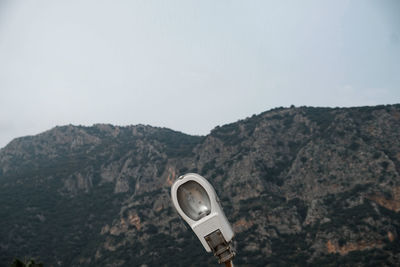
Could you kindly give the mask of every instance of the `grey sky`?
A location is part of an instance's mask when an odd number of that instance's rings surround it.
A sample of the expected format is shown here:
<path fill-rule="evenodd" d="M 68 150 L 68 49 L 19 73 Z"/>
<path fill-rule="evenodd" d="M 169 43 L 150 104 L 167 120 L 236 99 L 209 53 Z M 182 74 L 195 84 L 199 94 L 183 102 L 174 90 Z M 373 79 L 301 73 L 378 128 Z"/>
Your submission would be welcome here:
<path fill-rule="evenodd" d="M 294 105 L 331 106 L 353 106 L 400 103 L 400 1 L 395 0 L 269 1 L 228 1 L 224 0 L 196 1 L 153 1 L 149 0 L 131 1 L 102 1 L 94 0 L 58 1 L 50 0 L 28 1 L 0 0 L 0 148 L 16 137 L 38 133 L 58 125 L 105 123 L 124 125 L 140 123 L 166 127 L 192 134 L 206 134 L 215 126 L 235 121 L 274 107 Z"/>

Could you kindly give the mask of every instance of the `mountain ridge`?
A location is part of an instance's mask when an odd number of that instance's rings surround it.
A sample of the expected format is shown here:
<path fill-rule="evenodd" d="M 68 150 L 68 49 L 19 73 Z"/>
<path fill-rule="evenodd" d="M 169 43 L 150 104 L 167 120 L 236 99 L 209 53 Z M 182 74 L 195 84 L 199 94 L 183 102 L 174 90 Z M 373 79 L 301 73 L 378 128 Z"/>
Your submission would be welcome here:
<path fill-rule="evenodd" d="M 238 266 L 347 264 L 378 263 L 389 266 L 400 260 L 398 237 L 399 232 L 400 182 L 399 176 L 400 164 L 400 104 L 370 107 L 336 108 L 294 107 L 273 109 L 236 122 L 216 127 L 206 136 L 192 136 L 165 128 L 141 125 L 120 127 L 104 124 L 89 126 L 68 126 L 57 127 L 36 136 L 16 139 L 0 150 L 0 215 L 5 219 L 0 226 L 0 264 L 11 261 L 14 256 L 21 257 L 30 255 L 51 266 L 87 266 L 157 265 L 215 265 L 214 259 L 203 251 L 198 241 L 172 208 L 169 197 L 169 187 L 177 176 L 186 172 L 197 172 L 209 179 L 218 192 L 224 209 L 236 232 L 235 245 L 238 255 L 235 261 Z"/>

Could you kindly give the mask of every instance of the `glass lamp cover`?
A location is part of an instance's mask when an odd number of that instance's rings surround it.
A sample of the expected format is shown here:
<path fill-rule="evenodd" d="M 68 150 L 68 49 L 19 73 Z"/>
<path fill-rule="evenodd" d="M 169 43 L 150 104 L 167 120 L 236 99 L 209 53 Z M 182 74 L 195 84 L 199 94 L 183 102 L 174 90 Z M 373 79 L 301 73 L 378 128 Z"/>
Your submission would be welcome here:
<path fill-rule="evenodd" d="M 194 181 L 188 181 L 180 186 L 177 191 L 177 196 L 178 202 L 181 208 L 187 216 L 193 220 L 197 221 L 211 213 L 211 205 L 209 197 L 205 189 L 198 183 Z"/>

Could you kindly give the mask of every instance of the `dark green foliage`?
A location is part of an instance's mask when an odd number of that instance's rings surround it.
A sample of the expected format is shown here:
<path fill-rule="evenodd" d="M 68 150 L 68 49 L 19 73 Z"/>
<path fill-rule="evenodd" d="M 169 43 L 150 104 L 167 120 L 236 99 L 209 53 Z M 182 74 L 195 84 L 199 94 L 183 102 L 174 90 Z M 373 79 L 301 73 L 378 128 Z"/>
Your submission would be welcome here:
<path fill-rule="evenodd" d="M 186 167 L 182 167 L 184 168 L 179 169 L 179 173 L 182 174 L 184 174 L 188 172 L 188 168 Z"/>
<path fill-rule="evenodd" d="M 319 127 L 321 131 L 325 131 L 331 124 L 334 120 L 335 116 L 333 110 L 334 112 L 334 109 L 328 108 L 316 108 L 308 107 L 303 109 L 305 112 L 306 117 L 310 120 L 316 123 Z"/>
<path fill-rule="evenodd" d="M 216 160 L 214 159 L 211 161 L 206 163 L 203 167 L 201 171 L 202 174 L 206 174 L 211 170 L 215 168 L 215 166 Z"/>
<path fill-rule="evenodd" d="M 306 203 L 300 199 L 298 198 L 293 198 L 295 199 L 291 199 L 288 203 L 288 206 L 295 206 L 300 217 L 300 221 L 303 222 L 305 219 L 307 215 L 308 208 Z"/>
<path fill-rule="evenodd" d="M 249 137 L 250 136 L 251 136 L 256 128 L 260 121 L 262 121 L 262 117 L 260 116 L 253 115 L 252 117 L 245 120 L 244 122 L 244 126 Z"/>
<path fill-rule="evenodd" d="M 287 115 L 283 120 L 283 124 L 285 129 L 289 128 L 293 123 L 294 119 L 294 116 L 292 115 Z"/>
<path fill-rule="evenodd" d="M 323 257 L 318 257 L 313 261 L 312 266 L 359 266 L 360 263 L 363 263 L 362 266 L 397 266 L 389 260 L 389 255 L 382 250 L 378 249 L 372 249 L 374 250 L 352 251 L 346 255 L 342 256 L 338 254 L 333 254 L 327 255 Z"/>
<path fill-rule="evenodd" d="M 382 163 L 381 161 L 381 165 L 384 171 L 385 170 L 386 170 L 389 165 L 389 162 L 385 161 L 383 161 Z"/>
<path fill-rule="evenodd" d="M 199 144 L 204 138 L 200 136 L 192 136 L 188 135 L 178 132 L 163 128 L 148 136 L 147 138 L 151 140 L 155 140 L 160 142 L 166 146 L 166 154 L 170 157 L 183 157 L 192 155 L 192 151 L 195 145 Z"/>
<path fill-rule="evenodd" d="M 358 150 L 360 146 L 360 144 L 356 142 L 352 142 L 350 146 L 349 145 L 349 149 L 350 149 L 354 151 Z"/>
<path fill-rule="evenodd" d="M 25 263 L 17 259 L 15 259 L 11 265 L 11 267 L 24 267 L 26 266 Z"/>
<path fill-rule="evenodd" d="M 290 141 L 289 140 L 288 146 L 290 150 L 294 153 L 298 153 L 297 152 L 301 144 L 300 142 Z"/>
<path fill-rule="evenodd" d="M 41 267 L 45 266 L 41 263 L 35 263 L 35 261 L 33 260 L 29 260 L 25 262 L 20 261 L 22 260 L 16 259 L 15 259 L 11 265 L 10 267 Z"/>
<path fill-rule="evenodd" d="M 242 137 L 240 131 L 240 130 L 237 123 L 231 123 L 233 124 L 228 124 L 221 127 L 217 127 L 213 130 L 211 131 L 210 135 L 220 139 L 224 142 L 225 145 L 237 145 L 241 143 L 244 139 L 243 135 Z"/>
<path fill-rule="evenodd" d="M 278 185 L 278 186 L 282 186 L 283 182 L 283 177 L 282 179 L 281 175 L 286 169 L 289 166 L 290 162 L 288 161 L 277 161 L 273 167 L 269 167 L 261 160 L 259 160 L 255 162 L 256 167 L 260 170 L 260 172 L 264 181 L 274 183 Z"/>
<path fill-rule="evenodd" d="M 91 251 L 91 248 L 96 245 L 96 237 L 104 223 L 109 222 L 118 212 L 117 206 L 118 201 L 112 193 L 114 189 L 108 185 L 104 185 L 91 192 L 90 194 L 82 194 L 72 198 L 67 198 L 59 196 L 56 191 L 52 193 L 42 190 L 45 188 L 30 188 L 22 192 L 20 187 L 8 188 L 4 191 L 0 187 L 0 195 L 9 197 L 4 198 L 7 202 L 3 202 L 1 211 L 8 219 L 13 221 L 19 228 L 18 232 L 12 231 L 13 225 L 8 224 L 6 220 L 0 220 L 0 236 L 7 236 L 11 233 L 14 241 L 9 244 L 19 248 L 11 254 L 1 255 L 0 260 L 7 261 L 15 255 L 25 255 L 27 247 L 35 248 L 33 255 L 40 255 L 44 262 L 54 262 L 53 255 L 63 255 L 63 258 L 71 260 L 80 254 Z M 38 213 L 45 218 L 42 222 L 38 216 Z M 28 203 L 32 209 L 27 209 L 26 203 Z M 83 225 L 82 224 L 82 218 L 86 218 Z M 66 265 L 71 265 L 67 261 Z"/>
<path fill-rule="evenodd" d="M 189 171 L 192 173 L 197 173 L 198 172 L 198 168 L 194 167 L 196 168 L 193 168 Z"/>
<path fill-rule="evenodd" d="M 239 206 L 240 204 L 239 215 L 241 217 L 245 217 L 245 218 L 249 217 L 248 213 L 252 210 L 263 210 L 264 208 L 263 201 L 262 203 L 262 198 L 248 198 L 250 199 L 241 200 Z"/>
<path fill-rule="evenodd" d="M 373 158 L 376 159 L 380 158 L 381 154 L 379 151 L 376 151 L 375 153 L 374 151 Z"/>
<path fill-rule="evenodd" d="M 270 264 L 275 264 L 279 266 L 283 265 L 288 266 L 298 265 L 303 266 L 307 265 L 308 255 L 300 251 L 311 251 L 311 247 L 307 244 L 305 236 L 301 234 L 298 235 L 282 235 L 278 238 L 272 239 L 272 250 L 273 256 L 269 258 Z M 285 255 L 285 257 L 281 256 Z"/>
<path fill-rule="evenodd" d="M 146 233 L 152 235 L 157 233 L 158 231 L 157 227 L 151 224 L 150 224 L 146 227 L 148 228 L 144 230 Z"/>

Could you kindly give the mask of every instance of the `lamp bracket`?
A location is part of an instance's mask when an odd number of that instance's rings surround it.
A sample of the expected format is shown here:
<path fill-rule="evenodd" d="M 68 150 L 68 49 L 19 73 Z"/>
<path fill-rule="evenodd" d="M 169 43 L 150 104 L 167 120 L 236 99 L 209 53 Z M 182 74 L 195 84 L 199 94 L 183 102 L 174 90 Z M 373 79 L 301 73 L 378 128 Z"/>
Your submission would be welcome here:
<path fill-rule="evenodd" d="M 224 238 L 220 230 L 218 228 L 217 230 L 208 235 L 204 237 L 209 246 L 214 254 L 218 259 L 219 264 L 232 260 L 234 258 L 235 254 L 231 246 L 231 242 L 228 243 Z"/>

